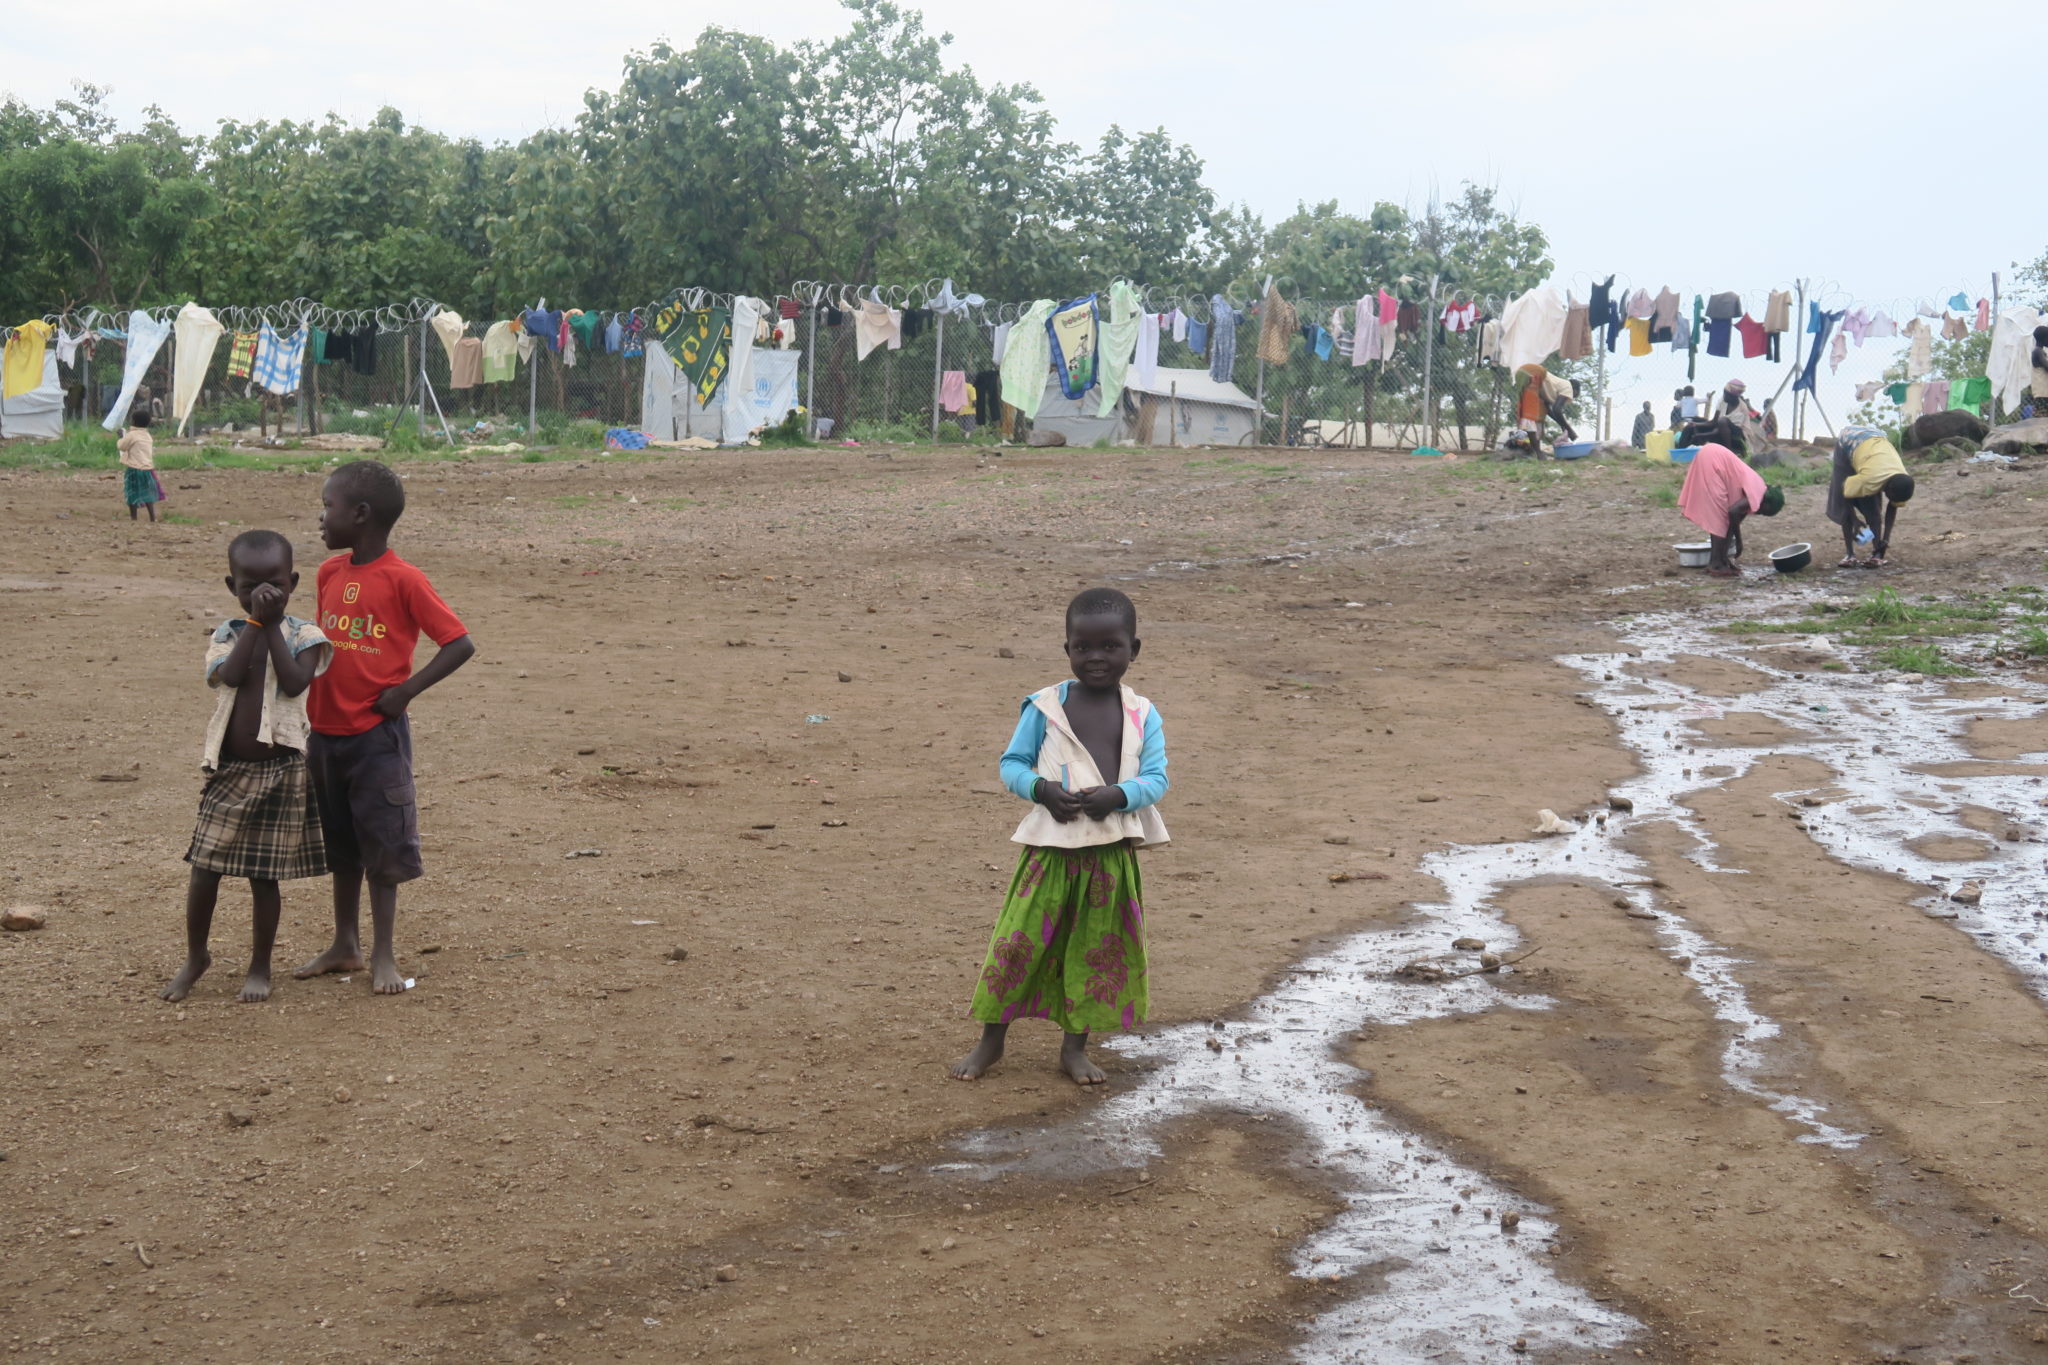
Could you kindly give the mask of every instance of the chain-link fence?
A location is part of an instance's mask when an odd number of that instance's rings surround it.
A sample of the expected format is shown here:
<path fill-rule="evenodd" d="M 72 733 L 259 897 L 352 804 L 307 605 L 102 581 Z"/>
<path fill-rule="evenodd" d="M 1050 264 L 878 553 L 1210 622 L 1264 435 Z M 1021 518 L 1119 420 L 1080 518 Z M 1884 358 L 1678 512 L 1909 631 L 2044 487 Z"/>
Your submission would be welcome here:
<path fill-rule="evenodd" d="M 1477 299 L 1474 325 L 1458 331 L 1441 323 L 1443 301 L 1411 303 L 1375 357 L 1355 365 L 1345 335 L 1355 300 L 1296 300 L 1299 327 L 1286 335 L 1286 360 L 1260 359 L 1261 305 L 1250 301 L 1238 313 L 1234 362 L 1223 375 L 1212 371 L 1209 353 L 1161 327 L 1154 393 L 1130 393 L 1094 440 L 1105 443 L 1299 445 L 1353 448 L 1492 449 L 1515 421 L 1516 376 L 1481 359 L 1481 322 L 1501 312 L 1501 300 Z M 347 431 L 386 435 L 406 427 L 438 438 L 443 417 L 452 430 L 543 442 L 594 439 L 589 428 L 640 425 L 646 358 L 599 344 L 582 346 L 571 365 L 564 353 L 536 344 L 509 381 L 453 388 L 451 356 L 430 327 L 411 321 L 390 330 L 359 328 L 341 357 L 306 365 L 299 393 L 278 399 L 230 371 L 235 353 L 232 331 L 214 349 L 190 425 L 197 430 Z M 995 328 L 1020 314 L 1022 305 L 985 305 L 950 314 L 907 307 L 900 342 L 859 359 L 854 314 L 807 300 L 792 319 L 771 307 L 768 321 L 798 353 L 796 397 L 816 433 L 834 440 L 1023 439 L 1029 424 L 995 401 Z M 1799 399 L 1790 383 L 1813 338 L 1801 331 L 1779 334 L 1775 353 L 1745 357 L 1739 334 L 1731 334 L 1728 356 L 1712 356 L 1703 335 L 1692 350 L 1642 344 L 1624 329 L 1611 340 L 1597 332 L 1593 356 L 1551 365 L 1580 382 L 1571 416 L 1583 439 L 1628 438 L 1645 402 L 1657 427 L 1669 425 L 1679 392 L 1690 385 L 1707 408 L 1730 379 L 1741 379 L 1756 408 L 1773 399 L 1782 435 L 1820 437 L 1852 419 L 1896 426 L 1953 401 L 1938 389 L 1910 388 L 1907 412 L 1883 386 L 1906 377 L 1911 343 L 1905 336 L 1849 342 L 1842 357 L 1823 356 L 1813 394 Z M 73 417 L 104 414 L 119 392 L 123 347 L 104 338 L 67 375 Z M 1204 398 L 1232 403 L 1244 419 L 1208 427 L 1189 419 L 1185 390 L 1199 388 Z M 162 348 L 144 379 L 159 405 L 171 394 L 175 341 Z M 1214 335 L 1209 301 L 1153 298 L 1144 306 L 1165 315 L 1177 308 Z M 1973 409 L 1988 422 L 2013 417 L 1987 402 Z M 1969 355 L 1964 342 L 1943 342 L 1946 361 Z M 479 339 L 491 324 L 477 321 L 465 334 Z M 1974 316 L 1952 313 L 1977 338 Z M 1939 337 L 1945 318 L 1923 319 Z"/>

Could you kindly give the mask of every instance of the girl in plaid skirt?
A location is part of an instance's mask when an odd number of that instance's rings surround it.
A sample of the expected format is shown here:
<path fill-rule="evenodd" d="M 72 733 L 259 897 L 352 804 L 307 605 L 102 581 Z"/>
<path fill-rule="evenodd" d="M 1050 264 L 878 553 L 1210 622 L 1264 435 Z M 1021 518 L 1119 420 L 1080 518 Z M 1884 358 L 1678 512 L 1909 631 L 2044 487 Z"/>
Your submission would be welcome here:
<path fill-rule="evenodd" d="M 309 730 L 304 691 L 332 660 L 332 646 L 318 626 L 284 612 L 297 580 L 290 542 L 274 531 L 248 531 L 230 544 L 228 584 L 245 615 L 215 630 L 205 655 L 205 681 L 220 693 L 202 754 L 207 780 L 187 861 L 192 865 L 186 907 L 188 959 L 160 994 L 168 1001 L 183 1000 L 212 963 L 207 942 L 222 876 L 249 878 L 254 906 L 254 943 L 249 971 L 237 999 L 248 1003 L 268 999 L 272 948 L 281 912 L 280 880 L 324 876 L 328 870 L 318 815 L 307 774 L 305 752 Z"/>

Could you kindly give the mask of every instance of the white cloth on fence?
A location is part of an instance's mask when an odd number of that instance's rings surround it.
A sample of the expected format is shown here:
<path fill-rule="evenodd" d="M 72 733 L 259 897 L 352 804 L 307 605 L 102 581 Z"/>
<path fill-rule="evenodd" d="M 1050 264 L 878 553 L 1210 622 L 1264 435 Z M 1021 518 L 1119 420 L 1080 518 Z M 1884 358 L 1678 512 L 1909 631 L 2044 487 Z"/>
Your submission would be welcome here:
<path fill-rule="evenodd" d="M 727 444 L 744 443 L 753 428 L 753 368 L 755 348 L 751 341 L 768 306 L 759 298 L 739 296 L 732 303 L 732 338 L 722 396 L 722 441 Z"/>
<path fill-rule="evenodd" d="M 176 418 L 181 436 L 205 381 L 212 355 L 225 328 L 209 309 L 190 301 L 178 311 L 174 327 L 176 338 L 171 415 Z"/>
<path fill-rule="evenodd" d="M 1148 312 L 1140 316 L 1138 335 L 1131 370 L 1132 379 L 1139 385 L 1148 388 L 1156 384 L 1159 346 L 1161 338 L 1161 315 Z"/>
<path fill-rule="evenodd" d="M 1002 401 L 1015 407 L 1028 418 L 1035 418 L 1045 397 L 1046 377 L 1051 365 L 1051 350 L 1047 322 L 1056 306 L 1053 300 L 1041 299 L 1033 302 L 1013 326 L 1000 367 Z"/>
<path fill-rule="evenodd" d="M 435 313 L 428 321 L 443 345 L 452 371 L 454 366 L 456 344 L 466 335 L 466 322 L 459 313 L 443 309 Z"/>
<path fill-rule="evenodd" d="M 1008 338 L 1012 329 L 1012 323 L 1003 323 L 995 326 L 991 333 L 992 353 L 992 363 L 1000 369 L 1005 357 Z"/>
<path fill-rule="evenodd" d="M 1098 385 L 1100 392 L 1097 416 L 1107 417 L 1114 411 L 1121 398 L 1134 357 L 1140 331 L 1139 298 L 1136 291 L 1127 281 L 1115 281 L 1110 288 L 1110 320 L 1100 328 L 1098 346 Z"/>
<path fill-rule="evenodd" d="M 677 366 L 658 340 L 653 340 L 645 347 L 642 393 L 643 410 L 641 428 L 653 439 L 667 441 L 675 439 L 674 398 Z"/>
<path fill-rule="evenodd" d="M 307 334 L 303 326 L 288 336 L 280 337 L 266 321 L 260 326 L 255 356 L 252 362 L 251 377 L 254 382 L 271 393 L 282 396 L 296 393 L 302 381 L 303 364 Z"/>
<path fill-rule="evenodd" d="M 1359 300 L 1355 309 L 1355 325 L 1351 352 L 1353 367 L 1361 366 L 1380 359 L 1380 329 L 1377 317 L 1377 302 L 1368 296 Z"/>
<path fill-rule="evenodd" d="M 875 299 L 862 299 L 859 304 L 855 319 L 857 360 L 864 361 L 877 346 L 887 343 L 889 349 L 901 349 L 900 313 Z"/>
<path fill-rule="evenodd" d="M 2034 307 L 2021 305 L 2004 309 L 1998 315 L 1992 333 L 1987 370 L 1994 397 L 2001 408 L 2010 413 L 2016 411 L 2026 399 L 2032 379 L 2031 353 L 2033 346 L 2032 331 L 2043 322 L 2044 315 Z"/>
<path fill-rule="evenodd" d="M 1540 364 L 1561 346 L 1567 310 L 1565 302 L 1555 289 L 1540 287 L 1528 291 L 1508 304 L 1501 317 L 1501 365 L 1512 372 L 1526 364 Z"/>
<path fill-rule="evenodd" d="M 57 334 L 56 357 L 60 364 L 68 367 L 73 365 L 78 349 L 91 333 L 84 330 L 71 335 L 63 331 L 61 323 Z"/>
<path fill-rule="evenodd" d="M 122 386 L 112 408 L 102 421 L 103 430 L 114 431 L 122 428 L 149 366 L 171 333 L 171 323 L 155 321 L 139 309 L 130 313 L 127 321 L 126 353 L 123 367 Z"/>
<path fill-rule="evenodd" d="M 1172 340 L 1185 343 L 1187 339 L 1189 317 L 1177 306 L 1170 316 Z"/>

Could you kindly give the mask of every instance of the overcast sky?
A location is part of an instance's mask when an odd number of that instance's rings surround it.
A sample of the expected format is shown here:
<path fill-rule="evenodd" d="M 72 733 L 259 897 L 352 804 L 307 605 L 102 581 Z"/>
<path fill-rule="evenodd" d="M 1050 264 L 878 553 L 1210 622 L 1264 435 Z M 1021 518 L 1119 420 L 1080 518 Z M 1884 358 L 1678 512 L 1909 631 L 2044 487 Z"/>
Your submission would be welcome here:
<path fill-rule="evenodd" d="M 1106 0 L 1031 8 L 982 0 L 925 0 L 928 25 L 955 35 L 954 53 L 987 81 L 1030 81 L 1045 95 L 1067 138 L 1089 144 L 1106 126 L 1163 127 L 1203 155 L 1217 194 L 1276 218 L 1300 200 L 1332 199 L 1361 212 L 1380 198 L 1415 206 L 1467 179 L 1497 184 L 1507 202 L 1549 231 L 1560 285 L 1611 271 L 1648 288 L 1756 293 L 1803 275 L 1866 304 L 1989 292 L 1989 274 L 2048 251 L 2048 179 L 2041 174 L 2042 101 L 1993 77 L 2033 60 L 2048 17 L 2016 0 L 1958 0 L 1934 10 L 1893 0 L 1723 0 L 1711 7 L 1623 0 L 1440 0 L 1424 4 Z M 508 140 L 575 117 L 585 88 L 615 86 L 623 53 L 661 39 L 685 45 L 713 21 L 785 41 L 839 32 L 844 13 L 829 0 L 731 8 L 681 0 L 658 6 L 362 1 L 260 10 L 223 0 L 103 0 L 88 11 L 18 4 L 0 27 L 0 87 L 45 106 L 80 79 L 109 86 L 124 121 L 152 102 L 197 131 L 222 118 L 365 118 L 385 103 L 444 133 Z"/>

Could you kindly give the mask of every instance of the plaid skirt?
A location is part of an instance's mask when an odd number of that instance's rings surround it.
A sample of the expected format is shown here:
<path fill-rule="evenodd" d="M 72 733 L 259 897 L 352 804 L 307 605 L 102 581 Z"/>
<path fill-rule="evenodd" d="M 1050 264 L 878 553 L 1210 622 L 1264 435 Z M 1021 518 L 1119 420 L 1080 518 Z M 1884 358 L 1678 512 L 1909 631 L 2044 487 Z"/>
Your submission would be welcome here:
<path fill-rule="evenodd" d="M 163 501 L 162 487 L 154 471 L 124 467 L 124 496 L 126 504 L 132 507 Z"/>
<path fill-rule="evenodd" d="M 272 758 L 249 761 L 222 758 L 204 788 L 194 835 L 185 859 L 194 866 L 226 876 L 277 881 L 326 875 L 329 871 L 319 816 L 302 753 L 288 752 Z"/>

